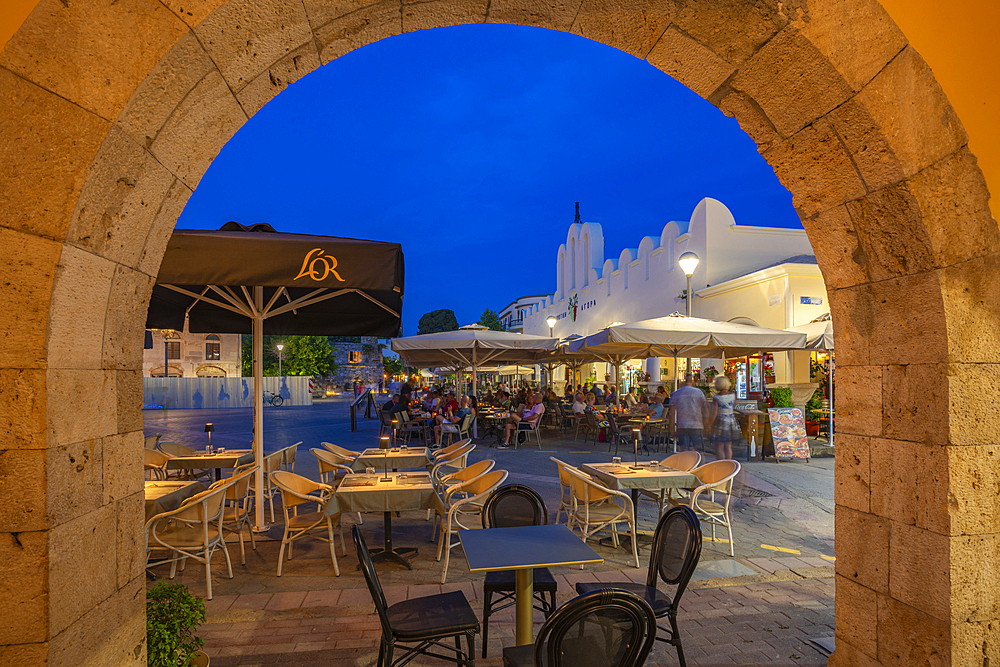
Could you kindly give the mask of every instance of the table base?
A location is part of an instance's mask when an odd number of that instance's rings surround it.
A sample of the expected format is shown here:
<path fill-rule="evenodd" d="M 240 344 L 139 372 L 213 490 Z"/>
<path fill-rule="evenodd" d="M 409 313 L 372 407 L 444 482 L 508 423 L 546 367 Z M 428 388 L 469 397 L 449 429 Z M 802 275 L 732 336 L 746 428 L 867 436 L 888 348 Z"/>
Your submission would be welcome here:
<path fill-rule="evenodd" d="M 394 549 L 392 542 L 392 527 L 391 520 L 393 512 L 389 511 L 383 513 L 384 517 L 384 546 L 380 549 L 370 549 L 372 563 L 391 562 L 404 566 L 408 569 L 412 570 L 412 565 L 407 559 L 403 557 L 403 554 L 417 554 L 419 549 L 410 547 Z M 361 567 L 360 562 L 357 569 Z"/>

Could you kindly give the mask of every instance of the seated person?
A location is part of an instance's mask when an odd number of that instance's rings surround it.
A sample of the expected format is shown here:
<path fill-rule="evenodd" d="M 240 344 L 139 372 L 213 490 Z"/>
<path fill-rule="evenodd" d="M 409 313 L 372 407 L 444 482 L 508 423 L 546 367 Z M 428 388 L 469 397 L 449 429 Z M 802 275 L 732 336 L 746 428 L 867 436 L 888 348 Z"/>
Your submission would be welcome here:
<path fill-rule="evenodd" d="M 446 396 L 444 401 L 439 407 L 441 413 L 453 413 L 459 411 L 459 406 L 456 400 L 454 392 L 449 391 Z"/>
<path fill-rule="evenodd" d="M 470 406 L 468 397 L 463 396 L 461 400 L 461 405 L 456 412 L 448 411 L 444 414 L 438 415 L 435 419 L 434 427 L 435 439 L 435 447 L 441 447 L 441 438 L 443 433 L 459 433 L 459 427 L 466 416 L 474 413 L 474 409 Z"/>
<path fill-rule="evenodd" d="M 655 393 L 652 400 L 653 400 L 651 407 L 650 416 L 656 419 L 660 419 L 664 417 L 664 396 Z"/>
<path fill-rule="evenodd" d="M 542 403 L 542 397 L 540 393 L 535 393 L 528 398 L 529 404 L 527 404 L 521 415 L 513 415 L 506 421 L 504 432 L 504 443 L 500 448 L 509 448 L 512 434 L 519 430 L 532 430 L 539 427 L 538 426 L 545 409 Z"/>
<path fill-rule="evenodd" d="M 617 389 L 615 385 L 610 385 L 604 384 L 604 394 L 605 402 L 609 405 L 617 405 L 618 401 Z"/>
<path fill-rule="evenodd" d="M 381 407 L 381 411 L 386 412 L 392 413 L 392 409 L 395 405 L 399 403 L 400 399 L 400 395 L 398 393 L 392 395 L 389 400 L 384 403 Z"/>
<path fill-rule="evenodd" d="M 602 398 L 604 397 L 604 393 L 602 389 L 595 383 L 591 391 L 595 396 L 595 397 Z"/>
<path fill-rule="evenodd" d="M 624 396 L 623 400 L 625 404 L 626 410 L 632 412 L 638 403 L 634 386 L 632 386 Z"/>
<path fill-rule="evenodd" d="M 573 412 L 575 415 L 582 416 L 585 414 L 587 407 L 583 393 L 577 393 L 575 396 L 575 401 L 572 407 Z"/>

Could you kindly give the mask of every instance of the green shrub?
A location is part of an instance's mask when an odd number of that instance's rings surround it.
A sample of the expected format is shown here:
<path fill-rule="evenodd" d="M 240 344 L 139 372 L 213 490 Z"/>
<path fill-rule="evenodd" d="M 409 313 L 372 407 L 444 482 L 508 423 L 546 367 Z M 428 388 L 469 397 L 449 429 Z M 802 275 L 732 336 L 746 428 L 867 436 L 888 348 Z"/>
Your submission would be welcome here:
<path fill-rule="evenodd" d="M 816 421 L 821 417 L 816 411 L 822 408 L 821 395 L 821 390 L 817 389 L 807 403 L 805 407 L 808 419 L 811 421 Z"/>
<path fill-rule="evenodd" d="M 771 389 L 771 398 L 774 408 L 790 408 L 794 407 L 792 400 L 792 389 L 785 387 L 778 387 Z"/>
<path fill-rule="evenodd" d="M 186 587 L 180 584 L 169 585 L 162 580 L 147 592 L 147 658 L 149 667 L 187 667 L 194 653 L 204 645 L 204 641 L 193 633 L 207 619 L 203 600 L 192 595 Z"/>

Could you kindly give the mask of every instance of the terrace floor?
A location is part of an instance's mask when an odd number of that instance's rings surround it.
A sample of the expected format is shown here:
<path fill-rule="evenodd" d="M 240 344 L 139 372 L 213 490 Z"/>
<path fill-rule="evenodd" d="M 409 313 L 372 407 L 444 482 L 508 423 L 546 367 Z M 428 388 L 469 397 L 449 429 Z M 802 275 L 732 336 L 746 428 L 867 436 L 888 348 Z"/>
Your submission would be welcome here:
<path fill-rule="evenodd" d="M 834 635 L 833 458 L 814 458 L 809 462 L 745 464 L 738 481 L 733 509 L 735 559 L 729 556 L 728 542 L 705 540 L 700 566 L 682 600 L 679 622 L 689 665 L 826 665 L 825 654 L 807 640 Z M 346 557 L 337 545 L 341 577 L 335 577 L 327 546 L 321 542 L 299 542 L 280 579 L 275 575 L 282 526 L 259 536 L 256 552 L 247 547 L 247 565 L 240 565 L 239 544 L 229 543 L 235 577 L 228 580 L 223 557 L 212 560 L 214 599 L 207 602 L 208 620 L 200 631 L 214 667 L 261 665 L 376 665 L 380 627 L 350 540 L 350 526 L 357 522 L 357 515 L 345 517 Z M 404 512 L 392 521 L 395 545 L 419 547 L 411 571 L 389 563 L 377 566 L 388 602 L 455 589 L 461 589 L 481 614 L 481 575 L 469 573 L 460 548 L 453 550 L 447 585 L 440 585 L 441 570 L 424 512 Z M 359 431 L 351 433 L 343 400 L 302 408 L 269 408 L 265 414 L 266 451 L 302 440 L 295 472 L 315 478 L 317 468 L 307 450 L 325 440 L 356 449 L 376 444 L 378 422 L 359 420 Z M 498 450 L 481 440 L 469 463 L 490 457 L 510 473 L 509 481 L 529 485 L 541 494 L 552 512 L 558 505 L 558 483 L 550 455 L 574 464 L 611 459 L 604 443 L 577 443 L 570 434 L 547 433 L 538 447 Z M 202 447 L 204 421 L 215 422 L 214 443 L 229 447 L 245 444 L 250 412 L 243 410 L 146 412 L 146 433 L 163 433 L 163 439 Z M 590 541 L 605 560 L 602 565 L 555 569 L 560 604 L 575 596 L 573 585 L 579 581 L 645 580 L 649 546 L 639 550 L 642 569 L 635 569 L 630 552 Z M 489 656 L 478 665 L 501 665 L 501 647 L 514 643 L 513 607 L 490 617 Z M 193 564 L 176 577 L 197 595 L 205 595 L 204 568 Z M 382 520 L 377 514 L 365 514 L 362 530 L 369 546 L 382 542 Z M 678 665 L 674 649 L 658 641 L 646 665 Z M 656 504 L 640 501 L 639 529 L 653 529 L 656 518 Z M 425 657 L 410 664 L 445 664 Z M 543 617 L 536 612 L 536 631 Z M 639 459 L 663 458 L 656 453 Z M 166 566 L 155 571 L 165 577 Z"/>

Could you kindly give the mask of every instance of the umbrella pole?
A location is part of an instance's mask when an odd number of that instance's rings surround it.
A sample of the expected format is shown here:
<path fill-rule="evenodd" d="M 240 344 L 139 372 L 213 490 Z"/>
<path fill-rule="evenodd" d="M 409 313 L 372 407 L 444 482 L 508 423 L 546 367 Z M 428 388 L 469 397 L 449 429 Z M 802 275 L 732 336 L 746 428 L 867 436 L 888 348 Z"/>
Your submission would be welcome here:
<path fill-rule="evenodd" d="M 254 286 L 254 293 L 252 338 L 253 378 L 254 395 L 253 400 L 253 454 L 257 469 L 255 475 L 255 523 L 254 528 L 255 532 L 264 532 L 268 527 L 264 521 L 264 470 L 263 447 L 263 371 L 262 367 L 263 347 L 263 326 L 264 322 L 263 305 L 263 286 Z"/>

